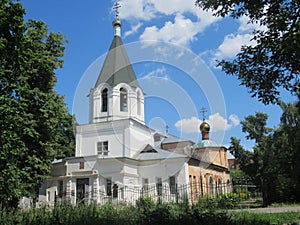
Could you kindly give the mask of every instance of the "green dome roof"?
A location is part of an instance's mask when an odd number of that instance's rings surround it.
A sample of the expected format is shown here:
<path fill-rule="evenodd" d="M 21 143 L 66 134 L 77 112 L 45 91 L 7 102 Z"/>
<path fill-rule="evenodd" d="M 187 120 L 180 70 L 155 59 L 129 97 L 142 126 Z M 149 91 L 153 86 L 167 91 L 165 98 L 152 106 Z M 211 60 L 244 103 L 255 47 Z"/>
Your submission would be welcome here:
<path fill-rule="evenodd" d="M 212 140 L 202 140 L 198 142 L 192 147 L 197 148 L 213 147 L 219 147 L 221 146 L 214 141 Z"/>

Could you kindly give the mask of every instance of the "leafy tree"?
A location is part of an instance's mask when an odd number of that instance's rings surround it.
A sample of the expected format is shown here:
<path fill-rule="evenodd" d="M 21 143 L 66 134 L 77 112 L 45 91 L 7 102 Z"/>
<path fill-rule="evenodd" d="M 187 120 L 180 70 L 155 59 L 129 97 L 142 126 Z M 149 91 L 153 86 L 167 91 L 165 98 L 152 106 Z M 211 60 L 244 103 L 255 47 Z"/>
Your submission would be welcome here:
<path fill-rule="evenodd" d="M 277 149 L 286 149 L 285 154 L 279 154 L 283 152 L 282 151 L 278 153 L 282 158 L 282 162 L 283 160 L 286 164 L 281 167 L 285 176 L 287 183 L 291 190 L 294 190 L 296 194 L 295 198 L 300 202 L 300 191 L 299 193 L 300 187 L 300 102 L 299 100 L 293 104 L 291 103 L 286 104 L 286 103 L 279 101 L 279 104 L 283 111 L 283 113 L 281 117 L 281 121 L 279 129 L 274 134 L 276 142 L 278 146 Z M 280 141 L 281 139 L 285 139 L 285 141 Z"/>
<path fill-rule="evenodd" d="M 300 4 L 299 0 L 268 0 L 264 1 L 260 0 L 234 0 L 230 1 L 226 0 L 196 0 L 196 5 L 206 10 L 213 10 L 215 16 L 220 16 L 224 17 L 228 15 L 236 19 L 246 15 L 249 23 L 257 24 L 264 27 L 253 32 L 252 40 L 256 41 L 256 45 L 252 46 L 243 46 L 240 51 L 232 61 L 221 60 L 218 63 L 227 74 L 237 76 L 241 83 L 248 88 L 253 97 L 257 96 L 259 100 L 266 104 L 271 103 L 276 103 L 282 89 L 285 89 L 296 96 L 300 94 L 300 82 L 299 78 L 300 68 L 299 64 L 300 58 Z"/>
<path fill-rule="evenodd" d="M 231 137 L 231 144 L 229 148 L 230 153 L 237 159 L 239 166 L 240 164 L 240 169 L 245 172 L 245 174 L 251 178 L 252 181 L 255 177 L 256 171 L 257 171 L 256 166 L 254 163 L 254 156 L 253 152 L 248 151 L 240 144 L 240 140 L 235 138 L 236 137 Z"/>
<path fill-rule="evenodd" d="M 15 2 L 11 0 L 0 0 L 0 130 L 0 157 L 1 161 L 0 168 L 0 204 L 10 207 L 16 207 L 20 196 L 34 196 L 44 179 L 49 175 L 51 168 L 51 162 L 56 158 L 71 155 L 74 150 L 74 138 L 72 122 L 72 117 L 69 113 L 64 102 L 64 98 L 54 91 L 57 78 L 54 71 L 64 65 L 61 58 L 64 54 L 64 36 L 59 33 L 48 32 L 47 26 L 41 21 L 30 20 L 26 23 L 23 18 L 25 11 L 20 2 Z"/>
<path fill-rule="evenodd" d="M 232 169 L 231 171 L 230 169 L 230 174 L 232 181 L 233 185 L 240 184 L 245 184 L 246 182 L 249 183 L 251 182 L 250 178 L 244 171 L 237 169 Z"/>
<path fill-rule="evenodd" d="M 278 128 L 271 129 L 266 127 L 267 115 L 262 113 L 256 113 L 256 115 L 247 116 L 243 122 L 242 120 L 242 129 L 246 134 L 246 138 L 255 140 L 255 145 L 252 151 L 247 151 L 240 145 L 240 141 L 233 137 L 231 139 L 231 146 L 229 149 L 231 153 L 238 159 L 241 170 L 245 172 L 251 179 L 256 184 L 261 186 L 263 194 L 264 204 L 267 205 L 273 202 L 300 201 L 299 190 L 300 185 L 299 166 L 300 159 L 299 152 L 299 128 L 300 114 L 295 112 L 299 109 L 295 106 L 300 103 L 290 104 L 281 103 L 283 111 L 280 124 Z"/>

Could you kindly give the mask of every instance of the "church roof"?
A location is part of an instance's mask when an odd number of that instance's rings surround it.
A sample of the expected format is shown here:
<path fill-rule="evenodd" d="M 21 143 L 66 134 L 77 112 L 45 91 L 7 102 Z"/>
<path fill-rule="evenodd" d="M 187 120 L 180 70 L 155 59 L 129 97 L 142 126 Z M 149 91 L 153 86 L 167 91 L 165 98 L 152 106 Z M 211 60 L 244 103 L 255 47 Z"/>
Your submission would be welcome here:
<path fill-rule="evenodd" d="M 155 147 L 155 148 L 148 144 L 142 149 L 143 150 L 136 154 L 134 158 L 137 160 L 159 160 L 163 159 L 180 158 L 186 158 L 187 156 L 185 155 L 172 152 L 164 150 L 160 148 Z"/>
<path fill-rule="evenodd" d="M 189 142 L 193 143 L 192 141 L 185 139 L 180 138 L 173 135 L 168 134 L 168 135 L 167 137 L 163 139 L 161 143 L 164 144 L 174 143 L 183 142 Z"/>
<path fill-rule="evenodd" d="M 110 48 L 103 65 L 95 85 L 95 89 L 100 83 L 106 83 L 113 87 L 121 83 L 126 83 L 133 87 L 140 87 L 128 56 L 120 36 L 115 35 L 111 44 Z"/>

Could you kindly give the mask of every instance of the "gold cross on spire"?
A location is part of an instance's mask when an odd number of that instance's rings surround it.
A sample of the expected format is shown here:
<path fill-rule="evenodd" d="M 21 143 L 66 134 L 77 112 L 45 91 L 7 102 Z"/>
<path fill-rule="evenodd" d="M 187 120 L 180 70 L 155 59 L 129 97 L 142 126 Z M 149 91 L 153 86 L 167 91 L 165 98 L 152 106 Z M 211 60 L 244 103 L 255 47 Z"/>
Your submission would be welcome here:
<path fill-rule="evenodd" d="M 206 108 L 202 107 L 200 111 L 201 112 L 203 117 L 203 121 L 205 121 L 205 113 L 207 112 Z"/>
<path fill-rule="evenodd" d="M 113 10 L 115 10 L 117 20 L 119 17 L 119 8 L 122 6 L 119 4 L 120 3 L 116 1 L 113 7 Z"/>

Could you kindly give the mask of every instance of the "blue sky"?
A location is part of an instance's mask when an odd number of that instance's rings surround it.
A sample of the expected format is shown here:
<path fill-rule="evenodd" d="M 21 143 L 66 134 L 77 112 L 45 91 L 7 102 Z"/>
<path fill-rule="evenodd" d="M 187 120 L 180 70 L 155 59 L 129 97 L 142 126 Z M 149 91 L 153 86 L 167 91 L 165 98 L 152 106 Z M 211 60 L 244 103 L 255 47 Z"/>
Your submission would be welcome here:
<path fill-rule="evenodd" d="M 229 18 L 217 18 L 212 16 L 211 12 L 205 12 L 194 6 L 194 0 L 124 0 L 119 2 L 122 6 L 119 11 L 122 24 L 122 39 L 131 60 L 138 79 L 145 93 L 145 114 L 146 124 L 162 132 L 169 126 L 169 133 L 195 141 L 199 138 L 198 127 L 202 120 L 201 107 L 207 108 L 206 118 L 212 126 L 210 137 L 228 147 L 231 135 L 241 139 L 245 147 L 250 149 L 253 143 L 245 140 L 241 128 L 240 122 L 248 115 L 263 111 L 269 115 L 268 126 L 273 127 L 279 123 L 281 112 L 280 107 L 272 105 L 266 106 L 250 95 L 244 86 L 240 86 L 238 80 L 234 77 L 225 75 L 221 70 L 215 67 L 214 59 L 230 59 L 237 53 L 243 44 L 256 44 L 250 41 L 250 33 L 256 26 L 246 23 L 247 17 L 236 20 Z M 63 33 L 69 42 L 66 46 L 64 68 L 57 70 L 58 81 L 56 89 L 59 93 L 65 96 L 66 103 L 71 113 L 75 113 L 79 123 L 88 123 L 88 100 L 87 95 L 94 84 L 113 37 L 112 22 L 116 16 L 112 8 L 114 1 L 106 0 L 72 0 L 20 0 L 26 10 L 26 19 L 30 18 L 44 21 L 48 26 L 50 31 Z M 283 101 L 290 101 L 294 99 L 285 92 L 282 96 Z"/>

